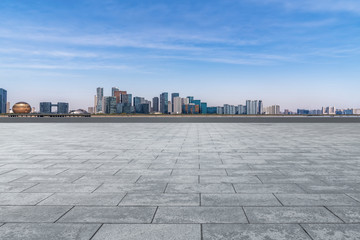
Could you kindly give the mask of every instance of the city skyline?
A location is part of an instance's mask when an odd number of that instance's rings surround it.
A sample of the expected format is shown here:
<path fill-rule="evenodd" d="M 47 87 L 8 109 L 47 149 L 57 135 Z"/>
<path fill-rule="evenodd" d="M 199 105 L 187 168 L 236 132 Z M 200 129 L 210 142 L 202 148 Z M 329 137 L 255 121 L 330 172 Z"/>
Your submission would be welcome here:
<path fill-rule="evenodd" d="M 136 95 L 151 99 L 160 92 L 180 92 L 186 95 L 195 95 L 214 106 L 225 103 L 234 104 L 250 99 L 261 99 L 271 105 L 278 104 L 285 108 L 294 110 L 300 108 L 316 109 L 322 106 L 353 107 L 359 107 L 360 98 L 356 90 L 360 87 L 358 66 L 359 58 L 359 27 L 360 2 L 353 0 L 342 1 L 330 0 L 292 2 L 281 0 L 210 1 L 195 3 L 188 1 L 154 1 L 150 3 L 139 1 L 78 1 L 70 3 L 63 1 L 15 1 L 5 0 L 0 2 L 0 53 L 2 57 L 0 64 L 0 86 L 9 90 L 9 102 L 26 101 L 33 105 L 42 101 L 71 102 L 74 109 L 92 105 L 93 89 L 99 86 L 109 89 L 116 85 Z"/>

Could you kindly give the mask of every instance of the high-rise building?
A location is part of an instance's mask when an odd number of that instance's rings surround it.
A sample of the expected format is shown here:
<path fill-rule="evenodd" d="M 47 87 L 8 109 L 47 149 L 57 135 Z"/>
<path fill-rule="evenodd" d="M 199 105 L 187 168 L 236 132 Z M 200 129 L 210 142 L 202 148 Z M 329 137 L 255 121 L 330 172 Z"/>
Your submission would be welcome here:
<path fill-rule="evenodd" d="M 6 113 L 7 97 L 7 91 L 5 89 L 1 88 L 0 89 L 0 114 L 2 114 Z"/>
<path fill-rule="evenodd" d="M 216 114 L 224 114 L 224 108 L 222 107 L 217 107 L 216 112 Z"/>
<path fill-rule="evenodd" d="M 69 112 L 69 104 L 64 102 L 58 102 L 57 105 L 57 113 L 60 114 L 68 114 Z"/>
<path fill-rule="evenodd" d="M 175 97 L 179 97 L 179 93 L 172 93 L 171 96 L 171 98 L 172 110 L 174 110 L 174 99 Z"/>
<path fill-rule="evenodd" d="M 263 114 L 263 105 L 262 100 L 259 100 L 258 103 L 258 109 L 257 114 Z"/>
<path fill-rule="evenodd" d="M 182 112 L 182 99 L 178 96 L 176 97 L 174 97 L 173 100 L 173 107 L 172 112 L 175 114 L 181 114 Z"/>
<path fill-rule="evenodd" d="M 142 113 L 142 108 L 141 104 L 145 103 L 145 99 L 142 97 L 134 97 L 133 99 L 135 111 L 137 113 Z"/>
<path fill-rule="evenodd" d="M 236 113 L 235 108 L 235 106 L 234 105 L 224 104 L 223 109 L 223 114 L 232 115 L 234 115 Z"/>
<path fill-rule="evenodd" d="M 97 95 L 96 100 L 97 98 L 96 109 L 96 113 L 100 113 L 102 112 L 103 102 L 102 104 L 103 96 L 103 88 L 99 87 L 97 89 Z"/>
<path fill-rule="evenodd" d="M 152 112 L 159 112 L 159 97 L 154 97 L 152 103 L 153 108 L 152 106 Z"/>
<path fill-rule="evenodd" d="M 116 87 L 112 87 L 112 91 L 111 89 L 112 95 L 110 96 L 114 97 L 115 95 L 115 91 L 119 91 L 119 88 Z"/>
<path fill-rule="evenodd" d="M 160 112 L 164 114 L 167 114 L 168 112 L 168 94 L 167 92 L 163 92 L 162 94 L 161 92 L 160 99 Z"/>
<path fill-rule="evenodd" d="M 265 110 L 265 114 L 275 115 L 280 114 L 281 114 L 280 110 L 280 106 L 278 105 L 271 105 L 273 106 L 266 107 Z"/>
<path fill-rule="evenodd" d="M 200 113 L 203 114 L 207 114 L 207 108 L 208 110 L 207 106 L 207 103 L 205 102 L 201 102 L 200 107 Z"/>
<path fill-rule="evenodd" d="M 153 100 L 153 107 L 152 111 L 155 112 L 159 112 L 159 97 L 154 97 Z"/>
<path fill-rule="evenodd" d="M 207 114 L 216 114 L 217 112 L 217 107 L 207 107 Z"/>
<path fill-rule="evenodd" d="M 128 93 L 126 92 L 128 91 L 124 91 L 116 90 L 118 91 L 114 91 L 114 97 L 116 97 L 116 101 L 117 103 L 121 103 L 122 101 L 122 96 Z"/>
<path fill-rule="evenodd" d="M 173 112 L 172 105 L 171 101 L 168 101 L 168 113 L 172 113 Z"/>
<path fill-rule="evenodd" d="M 6 113 L 10 113 L 10 102 L 7 102 L 6 105 Z"/>
<path fill-rule="evenodd" d="M 238 114 L 246 114 L 246 106 L 242 105 L 238 105 L 237 115 Z"/>
<path fill-rule="evenodd" d="M 191 96 L 186 97 L 189 99 L 189 103 L 193 103 L 194 98 L 195 97 Z"/>
<path fill-rule="evenodd" d="M 117 110 L 116 97 L 108 96 L 104 97 L 103 98 L 103 113 L 108 114 L 113 114 L 117 112 Z"/>
<path fill-rule="evenodd" d="M 250 114 L 251 102 L 250 100 L 246 100 L 246 114 L 250 115 L 248 114 Z"/>
<path fill-rule="evenodd" d="M 134 112 L 134 107 L 132 105 L 132 94 L 121 94 L 121 103 L 123 104 L 122 107 L 122 112 L 125 113 L 129 114 Z"/>
<path fill-rule="evenodd" d="M 336 108 L 334 107 L 323 107 L 322 110 L 322 114 L 333 115 L 336 113 Z"/>
<path fill-rule="evenodd" d="M 184 98 L 181 98 L 181 104 L 183 105 L 191 103 L 190 102 L 188 97 Z"/>
<path fill-rule="evenodd" d="M 52 103 L 50 102 L 40 102 L 40 113 L 47 114 L 53 113 L 52 112 Z"/>

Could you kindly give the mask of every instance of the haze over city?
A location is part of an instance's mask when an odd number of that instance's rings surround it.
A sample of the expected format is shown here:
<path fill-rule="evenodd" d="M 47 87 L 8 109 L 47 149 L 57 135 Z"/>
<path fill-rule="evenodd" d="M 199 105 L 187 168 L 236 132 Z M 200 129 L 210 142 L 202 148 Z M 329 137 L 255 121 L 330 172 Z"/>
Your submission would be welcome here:
<path fill-rule="evenodd" d="M 284 0 L 202 1 L 84 1 L 21 1 L 1 0 L 0 5 L 0 87 L 7 89 L 9 102 L 26 101 L 37 108 L 40 101 L 68 101 L 72 109 L 92 107 L 96 87 L 103 87 L 108 90 L 103 94 L 110 95 L 110 88 L 116 86 L 138 96 L 149 99 L 163 92 L 179 92 L 181 96 L 194 96 L 207 102 L 209 107 L 226 104 L 241 104 L 247 99 L 262 99 L 266 105 L 280 104 L 283 109 L 319 108 L 323 106 L 350 107 L 358 108 L 360 98 L 358 94 L 359 80 L 360 1 L 327 0 L 290 2 Z"/>

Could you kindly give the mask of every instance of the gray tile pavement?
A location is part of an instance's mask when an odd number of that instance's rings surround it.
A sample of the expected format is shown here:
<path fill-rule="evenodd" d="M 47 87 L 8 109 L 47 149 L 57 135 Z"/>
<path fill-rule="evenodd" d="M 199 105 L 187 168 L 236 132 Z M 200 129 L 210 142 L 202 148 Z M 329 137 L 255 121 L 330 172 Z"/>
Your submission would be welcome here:
<path fill-rule="evenodd" d="M 354 240 L 360 238 L 360 150 L 359 146 L 360 124 L 320 123 L 222 123 L 116 123 L 70 123 L 20 124 L 0 124 L 0 239 L 96 239 L 197 239 L 233 239 L 266 240 L 296 239 L 329 240 L 337 239 Z"/>

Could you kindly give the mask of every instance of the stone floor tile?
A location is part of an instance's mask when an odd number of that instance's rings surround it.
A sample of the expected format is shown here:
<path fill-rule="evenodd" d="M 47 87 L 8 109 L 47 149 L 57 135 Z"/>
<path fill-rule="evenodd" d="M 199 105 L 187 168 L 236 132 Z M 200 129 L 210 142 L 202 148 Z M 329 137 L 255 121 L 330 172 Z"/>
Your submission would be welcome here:
<path fill-rule="evenodd" d="M 72 207 L 69 206 L 0 206 L 0 222 L 6 223 L 11 222 L 26 222 L 30 223 L 41 222 L 54 222 L 64 214 Z"/>
<path fill-rule="evenodd" d="M 343 194 L 275 194 L 278 199 L 280 200 L 283 205 L 288 206 L 335 206 L 352 205 L 356 205 L 360 206 L 360 203 L 347 196 Z"/>
<path fill-rule="evenodd" d="M 145 194 L 147 193 L 131 194 L 131 193 L 126 195 L 124 199 L 120 202 L 119 206 L 125 205 L 134 206 L 138 205 L 139 206 L 200 206 L 200 198 L 199 194 L 168 194 L 170 193 L 162 194 Z"/>
<path fill-rule="evenodd" d="M 201 194 L 201 205 L 204 206 L 281 206 L 280 202 L 271 194 Z"/>
<path fill-rule="evenodd" d="M 166 189 L 166 193 L 235 193 L 235 192 L 232 185 L 230 184 L 177 184 L 169 183 Z"/>
<path fill-rule="evenodd" d="M 102 185 L 94 192 L 113 192 L 111 193 L 120 192 L 150 192 L 163 193 L 166 187 L 166 183 L 146 184 L 120 184 L 110 183 L 106 183 Z"/>
<path fill-rule="evenodd" d="M 41 183 L 35 186 L 25 190 L 25 192 L 40 193 L 59 193 L 63 192 L 63 193 L 67 192 L 69 193 L 86 192 L 90 193 L 96 190 L 100 185 L 101 184 L 94 184 L 90 185 L 86 184 L 75 184 L 63 183 L 53 184 Z"/>
<path fill-rule="evenodd" d="M 298 186 L 295 184 L 290 184 L 292 183 L 288 184 L 234 184 L 234 187 L 237 193 L 304 193 L 304 190 L 303 190 Z"/>
<path fill-rule="evenodd" d="M 139 239 L 156 240 L 162 239 L 167 240 L 201 240 L 201 234 L 200 225 L 196 224 L 104 224 L 101 228 L 96 234 L 92 240 L 137 240 Z"/>
<path fill-rule="evenodd" d="M 51 193 L 0 193 L 0 205 L 34 205 L 38 203 L 42 200 L 45 199 L 51 195 Z"/>
<path fill-rule="evenodd" d="M 156 207 L 75 207 L 69 212 L 59 220 L 59 222 L 66 223 L 150 223 L 154 215 Z"/>
<path fill-rule="evenodd" d="M 240 239 L 253 240 L 312 240 L 303 230 L 299 225 L 293 224 L 203 224 L 203 240 L 236 240 Z"/>
<path fill-rule="evenodd" d="M 302 225 L 307 232 L 312 238 L 314 240 L 356 240 L 360 239 L 360 224 L 302 224 Z"/>
<path fill-rule="evenodd" d="M 41 223 L 8 223 L 1 227 L 0 228 L 0 239 L 17 240 L 81 240 L 89 240 L 95 233 L 100 226 L 100 224 L 75 224 Z"/>
<path fill-rule="evenodd" d="M 340 223 L 343 222 L 324 207 L 245 207 L 245 212 L 251 224 L 252 223 Z"/>
<path fill-rule="evenodd" d="M 41 205 L 69 205 L 73 206 L 80 205 L 103 206 L 114 206 L 118 205 L 121 200 L 125 195 L 125 193 L 70 193 L 56 193 L 51 196 L 45 200 L 38 204 Z"/>
<path fill-rule="evenodd" d="M 203 223 L 247 223 L 247 220 L 243 210 L 241 207 L 160 207 L 157 211 L 154 219 L 154 223 L 192 223 L 196 224 Z"/>
<path fill-rule="evenodd" d="M 329 207 L 329 210 L 333 212 L 336 216 L 340 217 L 344 222 L 349 223 L 360 223 L 360 206 L 357 207 L 353 206 L 346 206 L 342 207 Z"/>

